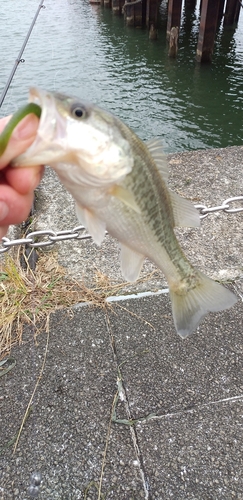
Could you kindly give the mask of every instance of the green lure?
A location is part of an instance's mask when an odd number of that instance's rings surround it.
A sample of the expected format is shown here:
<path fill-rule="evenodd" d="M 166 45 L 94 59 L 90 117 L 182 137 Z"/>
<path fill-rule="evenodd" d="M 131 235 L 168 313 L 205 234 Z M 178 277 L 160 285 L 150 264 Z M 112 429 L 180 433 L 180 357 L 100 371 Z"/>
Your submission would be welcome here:
<path fill-rule="evenodd" d="M 34 113 L 39 119 L 41 115 L 41 110 L 40 106 L 34 103 L 30 103 L 16 111 L 11 118 L 0 135 L 0 156 L 3 154 L 7 146 L 13 131 L 18 124 L 23 118 L 29 114 Z"/>

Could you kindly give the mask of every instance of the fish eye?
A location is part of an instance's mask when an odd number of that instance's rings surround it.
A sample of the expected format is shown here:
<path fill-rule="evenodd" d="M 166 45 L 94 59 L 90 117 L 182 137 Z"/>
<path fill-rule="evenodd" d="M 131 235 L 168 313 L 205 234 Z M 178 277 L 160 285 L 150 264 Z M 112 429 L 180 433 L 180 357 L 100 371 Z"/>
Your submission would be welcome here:
<path fill-rule="evenodd" d="M 85 116 L 85 111 L 83 107 L 77 104 L 74 104 L 71 109 L 71 113 L 74 118 L 78 118 L 79 119 Z"/>

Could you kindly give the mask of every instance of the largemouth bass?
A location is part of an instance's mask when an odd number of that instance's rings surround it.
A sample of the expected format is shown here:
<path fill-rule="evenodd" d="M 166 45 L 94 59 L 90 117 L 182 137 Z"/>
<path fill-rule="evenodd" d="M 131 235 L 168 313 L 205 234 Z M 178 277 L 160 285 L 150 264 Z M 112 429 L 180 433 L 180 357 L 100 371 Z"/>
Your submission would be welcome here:
<path fill-rule="evenodd" d="M 93 105 L 88 104 L 76 98 L 37 89 L 30 89 L 30 101 L 40 106 L 42 111 L 36 138 L 28 150 L 14 160 L 14 164 L 20 166 L 30 166 L 36 164 L 50 165 L 56 172 L 62 182 L 75 199 L 78 219 L 87 229 L 98 245 L 102 242 L 106 230 L 121 243 L 120 255 L 122 274 L 127 281 L 135 281 L 138 277 L 144 258 L 147 257 L 163 271 L 168 281 L 175 327 L 179 335 L 184 338 L 191 334 L 197 327 L 201 319 L 210 311 L 220 311 L 231 307 L 237 300 L 234 294 L 226 288 L 215 282 L 193 267 L 184 254 L 172 229 L 176 226 L 199 226 L 199 215 L 191 203 L 170 191 L 167 185 L 168 173 L 166 158 L 158 141 L 142 142 L 131 129 L 113 115 Z"/>

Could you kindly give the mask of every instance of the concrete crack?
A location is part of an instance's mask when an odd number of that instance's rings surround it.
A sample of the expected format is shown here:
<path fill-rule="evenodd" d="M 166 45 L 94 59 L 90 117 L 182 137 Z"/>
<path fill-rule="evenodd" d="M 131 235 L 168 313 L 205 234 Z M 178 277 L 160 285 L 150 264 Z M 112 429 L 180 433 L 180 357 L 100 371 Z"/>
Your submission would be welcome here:
<path fill-rule="evenodd" d="M 144 495 L 144 500 L 151 500 L 150 492 L 149 481 L 146 475 L 143 460 L 142 453 L 139 446 L 137 434 L 136 429 L 134 425 L 137 422 L 133 421 L 130 409 L 129 401 L 126 390 L 123 380 L 121 369 L 121 364 L 119 364 L 118 359 L 115 340 L 112 331 L 108 315 L 106 313 L 105 318 L 108 333 L 110 337 L 114 358 L 116 362 L 117 366 L 118 373 L 117 382 L 118 388 L 117 395 L 117 399 L 113 409 L 113 421 L 117 421 L 114 419 L 116 407 L 119 398 L 124 404 L 127 420 L 121 421 L 116 422 L 129 426 L 131 438 L 132 440 L 136 458 L 143 486 L 145 497 Z"/>

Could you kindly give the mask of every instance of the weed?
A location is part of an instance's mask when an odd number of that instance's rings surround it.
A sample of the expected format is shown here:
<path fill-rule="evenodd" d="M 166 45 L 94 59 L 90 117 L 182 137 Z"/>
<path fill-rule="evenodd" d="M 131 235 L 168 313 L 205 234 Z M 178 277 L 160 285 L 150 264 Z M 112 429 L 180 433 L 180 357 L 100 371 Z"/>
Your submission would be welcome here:
<path fill-rule="evenodd" d="M 79 282 L 67 276 L 65 269 L 58 264 L 57 253 L 47 253 L 40 251 L 34 273 L 30 268 L 27 259 L 25 269 L 20 265 L 21 260 L 20 249 L 11 255 L 7 254 L 0 269 L 0 359 L 9 354 L 13 346 L 22 342 L 23 329 L 25 324 L 31 324 L 35 326 L 35 336 L 42 330 L 48 331 L 50 314 L 58 309 L 69 308 L 75 304 L 82 302 L 87 302 L 93 306 L 105 308 L 112 307 L 105 301 L 108 296 L 117 294 L 130 283 L 111 283 L 108 277 L 96 270 L 93 281 L 93 286 L 88 288 L 83 280 Z M 138 281 L 146 281 L 152 276 L 150 275 Z"/>

